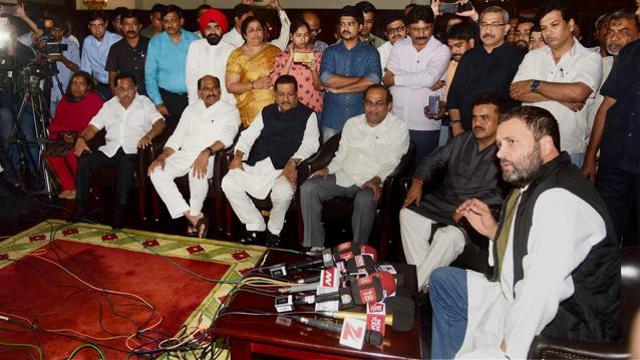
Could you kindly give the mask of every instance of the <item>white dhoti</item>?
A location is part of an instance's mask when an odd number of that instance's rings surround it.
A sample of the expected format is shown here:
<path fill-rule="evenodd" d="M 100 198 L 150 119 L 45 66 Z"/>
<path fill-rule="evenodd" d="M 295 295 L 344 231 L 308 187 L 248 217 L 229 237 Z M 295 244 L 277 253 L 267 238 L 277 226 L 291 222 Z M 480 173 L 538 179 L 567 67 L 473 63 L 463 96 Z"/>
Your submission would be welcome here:
<path fill-rule="evenodd" d="M 202 178 L 195 177 L 192 172 L 192 165 L 198 155 L 192 153 L 179 150 L 170 155 L 165 161 L 165 168 L 156 167 L 150 177 L 153 184 L 158 194 L 166 206 L 172 219 L 180 218 L 188 209 L 193 217 L 200 214 L 209 188 L 208 180 L 213 177 L 213 168 L 214 156 L 209 157 L 206 176 Z M 188 204 L 183 197 L 174 181 L 175 178 L 187 175 L 188 175 L 190 199 Z"/>
<path fill-rule="evenodd" d="M 284 225 L 285 216 L 294 194 L 295 189 L 289 181 L 283 176 L 279 176 L 283 170 L 276 170 L 272 165 L 271 160 L 267 158 L 251 166 L 243 163 L 243 169 L 231 169 L 223 179 L 222 188 L 235 213 L 248 231 L 263 231 L 267 229 L 274 235 L 279 235 Z M 263 217 L 248 195 L 261 200 L 266 199 L 270 192 L 272 207 L 267 225 Z"/>
<path fill-rule="evenodd" d="M 465 244 L 465 238 L 463 233 L 458 227 L 450 225 L 439 228 L 433 235 L 431 243 L 427 242 L 432 231 L 432 226 L 435 222 L 409 209 L 405 208 L 400 211 L 400 226 L 403 249 L 407 263 L 415 265 L 417 270 L 418 288 L 421 289 L 427 285 L 430 276 L 433 270 L 439 267 L 448 266 L 463 252 Z"/>

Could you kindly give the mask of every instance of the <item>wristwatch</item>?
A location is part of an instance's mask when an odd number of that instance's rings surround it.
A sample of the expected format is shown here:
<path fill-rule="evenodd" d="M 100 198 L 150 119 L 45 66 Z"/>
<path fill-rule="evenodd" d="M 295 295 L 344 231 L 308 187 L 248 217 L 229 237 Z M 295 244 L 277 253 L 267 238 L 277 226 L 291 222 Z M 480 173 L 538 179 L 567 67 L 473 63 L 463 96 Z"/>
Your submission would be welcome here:
<path fill-rule="evenodd" d="M 530 86 L 531 93 L 532 92 L 537 92 L 540 86 L 540 81 L 538 80 L 533 80 Z"/>

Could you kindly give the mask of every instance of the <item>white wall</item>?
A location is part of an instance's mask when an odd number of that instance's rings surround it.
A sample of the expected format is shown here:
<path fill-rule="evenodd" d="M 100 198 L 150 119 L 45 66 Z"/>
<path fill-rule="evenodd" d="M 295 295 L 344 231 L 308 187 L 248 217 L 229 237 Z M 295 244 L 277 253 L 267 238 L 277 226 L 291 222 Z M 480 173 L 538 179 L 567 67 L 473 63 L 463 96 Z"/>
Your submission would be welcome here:
<path fill-rule="evenodd" d="M 241 1 L 239 0 L 177 0 L 173 1 L 161 0 L 108 0 L 106 9 L 113 9 L 119 6 L 124 6 L 137 9 L 150 9 L 156 2 L 167 3 L 174 3 L 180 6 L 184 9 L 194 9 L 200 5 L 206 3 L 214 7 L 224 9 L 230 9 Z M 353 5 L 360 0 L 280 0 L 280 2 L 285 8 L 304 9 L 302 8 L 323 9 L 338 9 L 346 5 Z M 410 3 L 427 4 L 430 0 L 368 0 L 379 9 L 403 9 L 406 4 Z M 76 6 L 78 10 L 85 10 L 87 9 L 82 2 L 82 0 L 76 0 Z"/>

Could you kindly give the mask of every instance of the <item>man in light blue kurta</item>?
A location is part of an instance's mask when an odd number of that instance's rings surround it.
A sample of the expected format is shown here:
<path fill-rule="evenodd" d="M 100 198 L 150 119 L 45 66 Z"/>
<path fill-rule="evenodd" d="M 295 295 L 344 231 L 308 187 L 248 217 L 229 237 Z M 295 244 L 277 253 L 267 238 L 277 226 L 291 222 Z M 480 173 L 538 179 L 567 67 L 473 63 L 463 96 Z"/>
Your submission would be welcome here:
<path fill-rule="evenodd" d="M 163 114 L 167 121 L 167 130 L 171 132 L 175 129 L 182 113 L 188 102 L 185 76 L 186 60 L 188 49 L 191 42 L 199 38 L 193 33 L 182 29 L 184 21 L 181 8 L 174 5 L 168 5 L 162 13 L 163 27 L 165 31 L 155 36 L 150 40 L 147 52 L 147 59 L 145 65 L 145 79 L 148 97 L 152 100 L 159 112 Z"/>
<path fill-rule="evenodd" d="M 121 36 L 107 31 L 106 27 L 108 23 L 107 16 L 103 11 L 95 11 L 90 13 L 88 26 L 91 34 L 84 39 L 83 43 L 80 69 L 93 75 L 98 83 L 97 90 L 106 102 L 112 97 L 112 93 L 108 83 L 108 73 L 105 69 L 105 66 L 109 50 L 113 44 L 122 38 Z"/>

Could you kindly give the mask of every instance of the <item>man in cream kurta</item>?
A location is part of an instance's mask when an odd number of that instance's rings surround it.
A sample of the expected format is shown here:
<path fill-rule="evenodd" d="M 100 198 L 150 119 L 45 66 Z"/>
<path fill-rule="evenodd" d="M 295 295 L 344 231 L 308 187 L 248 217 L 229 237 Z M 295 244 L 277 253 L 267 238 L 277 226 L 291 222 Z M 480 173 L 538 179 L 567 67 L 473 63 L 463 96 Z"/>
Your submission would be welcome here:
<path fill-rule="evenodd" d="M 208 181 L 213 175 L 213 161 L 216 153 L 231 145 L 238 131 L 240 124 L 239 112 L 235 107 L 220 100 L 221 93 L 220 82 L 216 77 L 208 75 L 201 78 L 198 82 L 198 88 L 199 100 L 189 105 L 183 113 L 176 129 L 165 145 L 164 150 L 150 166 L 148 172 L 151 180 L 173 219 L 185 216 L 201 238 L 204 234 L 204 228 L 200 225 L 196 226 L 199 220 L 204 217 L 201 210 L 209 187 Z M 190 199 L 188 204 L 175 185 L 174 179 L 189 174 Z"/>
<path fill-rule="evenodd" d="M 185 74 L 188 96 L 188 100 L 190 104 L 199 100 L 197 83 L 199 79 L 205 75 L 212 75 L 219 79 L 220 83 L 224 85 L 221 88 L 221 100 L 235 106 L 235 97 L 227 91 L 225 84 L 226 68 L 227 60 L 230 54 L 235 48 L 234 46 L 221 39 L 223 34 L 227 29 L 227 23 L 223 13 L 216 9 L 208 9 L 200 18 L 200 28 L 206 38 L 194 41 L 189 46 L 186 61 L 186 69 Z"/>
<path fill-rule="evenodd" d="M 364 93 L 364 114 L 350 118 L 346 123 L 342 131 L 338 150 L 328 166 L 319 170 L 301 186 L 301 205 L 304 224 L 304 236 L 303 247 L 324 247 L 324 229 L 321 221 L 322 203 L 336 196 L 346 196 L 354 199 L 354 211 L 352 217 L 353 241 L 362 244 L 368 243 L 370 234 L 373 227 L 377 203 L 380 197 L 382 184 L 398 165 L 409 146 L 409 135 L 406 122 L 389 112 L 393 105 L 392 95 L 386 87 L 376 84 L 366 89 Z"/>
<path fill-rule="evenodd" d="M 620 266 L 617 246 L 605 205 L 593 187 L 570 162 L 569 154 L 558 151 L 559 141 L 557 122 L 548 111 L 535 107 L 522 107 L 510 111 L 504 115 L 497 134 L 498 152 L 504 180 L 515 187 L 502 207 L 501 224 L 497 224 L 486 204 L 476 199 L 469 199 L 458 208 L 457 213 L 467 218 L 476 230 L 491 239 L 490 263 L 495 268 L 491 279 L 477 272 L 448 267 L 437 269 L 431 274 L 429 291 L 433 310 L 432 358 L 526 358 L 535 335 L 543 334 L 566 339 L 605 342 L 611 340 L 616 332 L 615 317 L 619 295 Z"/>

